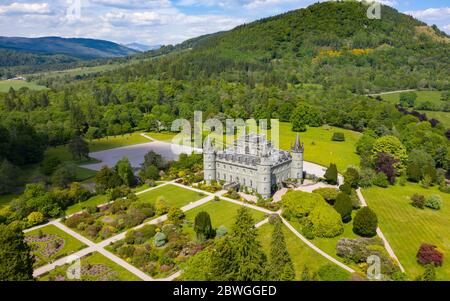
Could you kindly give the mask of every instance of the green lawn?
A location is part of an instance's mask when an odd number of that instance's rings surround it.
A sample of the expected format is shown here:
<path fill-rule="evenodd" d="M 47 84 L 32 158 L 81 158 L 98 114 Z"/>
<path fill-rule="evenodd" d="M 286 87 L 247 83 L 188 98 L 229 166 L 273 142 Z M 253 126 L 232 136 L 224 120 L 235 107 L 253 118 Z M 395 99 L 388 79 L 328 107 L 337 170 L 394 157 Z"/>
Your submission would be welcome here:
<path fill-rule="evenodd" d="M 170 141 L 179 133 L 169 132 L 151 132 L 147 133 L 148 136 L 155 139 L 156 140 L 168 142 L 172 142 Z"/>
<path fill-rule="evenodd" d="M 206 195 L 187 189 L 177 186 L 169 184 L 155 189 L 145 193 L 138 196 L 139 200 L 147 201 L 154 203 L 159 196 L 163 196 L 169 206 L 176 207 L 180 208 L 192 202 L 194 202 L 205 197 Z"/>
<path fill-rule="evenodd" d="M 344 225 L 344 231 L 341 235 L 331 238 L 325 238 L 317 237 L 311 240 L 310 241 L 324 252 L 354 269 L 356 271 L 361 271 L 357 264 L 348 261 L 336 255 L 336 246 L 339 240 L 343 238 L 349 238 L 351 239 L 359 237 L 359 236 L 353 233 L 353 221 L 350 222 Z M 301 232 L 301 225 L 297 222 L 290 222 L 290 224 L 295 227 L 300 234 Z M 356 214 L 353 212 L 353 216 Z"/>
<path fill-rule="evenodd" d="M 138 281 L 142 280 L 121 266 L 110 260 L 101 254 L 96 252 L 85 256 L 81 258 L 81 268 L 100 266 L 106 267 L 106 270 L 103 270 L 94 275 L 87 275 L 86 273 L 82 274 L 81 281 L 105 281 L 109 280 L 128 281 Z M 57 277 L 64 280 L 67 280 L 67 270 L 70 265 L 64 265 L 56 268 L 48 273 L 43 275 L 38 278 L 39 281 L 53 281 Z"/>
<path fill-rule="evenodd" d="M 11 87 L 15 90 L 19 90 L 21 88 L 28 88 L 31 90 L 43 90 L 47 89 L 47 87 L 38 85 L 34 83 L 18 80 L 0 80 L 0 92 L 8 92 Z"/>
<path fill-rule="evenodd" d="M 41 230 L 43 234 L 55 235 L 53 241 L 56 239 L 61 238 L 64 240 L 64 244 L 61 250 L 49 256 L 44 255 L 43 252 L 48 245 L 49 245 L 49 241 L 45 242 L 32 242 L 28 243 L 32 246 L 33 253 L 37 258 L 34 266 L 37 267 L 50 263 L 55 260 L 62 257 L 69 255 L 86 247 L 83 243 L 53 225 L 49 225 L 25 234 L 26 237 L 37 236 Z"/>
<path fill-rule="evenodd" d="M 394 186 L 386 189 L 375 187 L 363 190 L 363 193 L 369 206 L 377 213 L 380 227 L 406 271 L 409 278 L 413 279 L 423 272 L 423 268 L 416 262 L 416 255 L 421 243 L 430 243 L 434 244 L 444 251 L 444 265 L 437 269 L 437 273 L 438 279 L 445 280 L 450 280 L 450 264 L 447 259 L 450 253 L 450 195 L 439 192 L 437 188 L 425 189 L 416 184 L 409 183 L 405 186 Z M 440 194 L 444 201 L 443 208 L 438 211 L 427 209 L 422 210 L 412 206 L 409 199 L 414 193 L 418 193 L 427 196 L 431 194 Z"/>
<path fill-rule="evenodd" d="M 413 92 L 416 93 L 418 97 L 417 98 L 416 103 L 424 102 L 425 101 L 429 101 L 434 104 L 442 103 L 441 99 L 442 91 L 417 91 Z M 398 104 L 400 100 L 400 94 L 402 93 L 390 93 L 392 94 L 387 94 L 381 95 L 382 99 L 389 102 L 393 104 Z"/>
<path fill-rule="evenodd" d="M 359 166 L 359 157 L 355 152 L 355 145 L 362 134 L 353 131 L 332 127 L 324 126 L 322 127 L 314 128 L 310 127 L 305 133 L 299 133 L 301 141 L 305 146 L 304 159 L 324 166 L 329 166 L 330 163 L 336 163 L 339 171 L 343 172 L 347 166 L 352 165 Z M 290 150 L 291 145 L 294 143 L 296 137 L 296 133 L 292 132 L 290 123 L 280 123 L 280 147 L 285 150 Z M 334 132 L 343 132 L 346 140 L 343 142 L 330 141 Z"/>
<path fill-rule="evenodd" d="M 441 122 L 446 128 L 450 128 L 450 112 L 432 111 L 424 111 L 420 110 L 420 112 L 426 114 L 429 119 L 432 118 L 433 118 Z"/>
<path fill-rule="evenodd" d="M 235 221 L 236 215 L 237 217 L 237 212 L 241 206 L 237 204 L 223 200 L 218 201 L 211 201 L 186 212 L 186 219 L 193 224 L 196 216 L 199 212 L 204 211 L 208 212 L 211 218 L 211 221 L 214 228 L 218 228 L 220 226 L 224 226 L 230 231 Z M 253 217 L 255 224 L 261 221 L 265 218 L 265 213 L 255 210 L 249 209 Z M 186 227 L 186 231 L 194 233 L 192 227 Z"/>
<path fill-rule="evenodd" d="M 71 206 L 66 209 L 66 215 L 70 215 L 77 212 L 81 211 L 85 208 L 91 206 L 97 206 L 101 204 L 103 204 L 107 202 L 107 196 L 105 195 L 97 195 L 84 202 L 78 203 Z"/>
<path fill-rule="evenodd" d="M 125 146 L 150 142 L 150 140 L 140 135 L 142 132 L 135 132 L 130 134 L 120 135 L 114 137 L 112 136 L 96 139 L 89 143 L 90 152 L 96 152 Z"/>
<path fill-rule="evenodd" d="M 293 261 L 296 274 L 296 280 L 299 280 L 306 264 L 311 272 L 316 272 L 321 266 L 329 264 L 334 264 L 313 250 L 304 243 L 296 236 L 287 227 L 283 226 L 283 231 L 288 250 L 289 253 Z M 258 228 L 259 234 L 259 238 L 265 252 L 269 257 L 270 251 L 270 246 L 273 229 L 272 224 L 266 224 Z M 350 278 L 350 273 L 349 273 L 344 270 L 347 274 Z M 335 279 L 338 280 L 347 280 L 345 279 Z"/>

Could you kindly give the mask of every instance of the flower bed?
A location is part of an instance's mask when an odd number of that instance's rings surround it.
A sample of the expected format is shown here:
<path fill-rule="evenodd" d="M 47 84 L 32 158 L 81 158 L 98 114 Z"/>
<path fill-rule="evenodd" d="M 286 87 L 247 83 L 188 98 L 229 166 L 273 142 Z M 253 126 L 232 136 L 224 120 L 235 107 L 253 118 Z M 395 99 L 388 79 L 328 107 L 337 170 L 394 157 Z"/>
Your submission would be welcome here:
<path fill-rule="evenodd" d="M 171 224 L 160 225 L 147 225 L 136 231 L 132 230 L 127 233 L 126 238 L 110 245 L 108 249 L 120 257 L 143 271 L 154 278 L 165 278 L 176 272 L 179 268 L 179 264 L 183 262 L 188 258 L 203 249 L 203 245 L 192 240 L 189 234 L 183 233 L 181 229 Z"/>
<path fill-rule="evenodd" d="M 65 225 L 71 228 L 94 241 L 102 241 L 119 233 L 134 227 L 144 222 L 155 215 L 153 204 L 132 199 L 120 199 L 109 205 L 105 205 L 100 208 L 96 208 L 95 212 L 89 212 L 85 211 L 67 218 Z"/>

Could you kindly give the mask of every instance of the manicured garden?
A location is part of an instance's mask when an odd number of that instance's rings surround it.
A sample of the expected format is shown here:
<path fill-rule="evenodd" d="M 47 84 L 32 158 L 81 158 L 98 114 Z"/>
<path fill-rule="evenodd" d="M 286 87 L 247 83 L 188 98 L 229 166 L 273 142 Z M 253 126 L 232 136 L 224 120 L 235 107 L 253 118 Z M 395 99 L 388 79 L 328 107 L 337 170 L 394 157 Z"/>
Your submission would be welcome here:
<path fill-rule="evenodd" d="M 323 257 L 301 241 L 297 236 L 284 226 L 283 227 L 283 232 L 285 236 L 286 245 L 293 262 L 296 274 L 295 277 L 296 280 L 308 280 L 303 278 L 308 274 L 309 280 L 313 279 L 320 280 L 332 280 L 327 277 L 331 271 L 336 271 L 332 274 L 338 276 L 332 279 L 336 281 L 343 280 L 348 280 L 351 274 Z M 259 237 L 264 250 L 268 253 L 270 250 L 270 243 L 273 230 L 273 225 L 269 224 L 266 224 L 258 228 Z M 305 272 L 305 269 L 310 272 Z"/>
<path fill-rule="evenodd" d="M 192 225 L 196 216 L 200 212 L 205 211 L 210 215 L 212 224 L 214 228 L 219 228 L 217 227 L 223 226 L 229 230 L 230 230 L 235 220 L 238 210 L 241 206 L 237 204 L 223 200 L 215 201 L 214 200 L 190 210 L 186 212 L 186 219 L 189 223 L 185 225 L 184 230 L 194 235 L 194 231 Z M 255 210 L 249 209 L 254 220 L 256 224 L 261 221 L 265 218 L 265 213 Z"/>
<path fill-rule="evenodd" d="M 50 263 L 59 258 L 67 256 L 86 247 L 83 243 L 53 225 L 49 225 L 25 234 L 25 241 L 31 246 L 33 255 L 35 259 L 35 267 L 43 266 Z"/>
<path fill-rule="evenodd" d="M 380 227 L 406 271 L 408 278 L 413 279 L 424 272 L 424 268 L 417 263 L 416 255 L 422 243 L 427 243 L 435 245 L 445 254 L 449 254 L 450 248 L 450 195 L 440 192 L 435 186 L 428 189 L 423 188 L 418 184 L 407 183 L 405 186 L 396 185 L 385 189 L 377 187 L 368 188 L 363 190 L 363 194 L 370 207 L 377 213 Z M 428 208 L 421 209 L 414 207 L 411 203 L 411 197 L 415 194 L 429 196 L 434 194 L 442 196 L 443 204 L 441 210 L 435 210 Z M 436 268 L 437 279 L 448 280 L 450 277 L 450 265 L 444 260 L 443 266 Z"/>
<path fill-rule="evenodd" d="M 138 197 L 141 201 L 150 203 L 154 204 L 158 198 L 163 198 L 168 205 L 172 207 L 178 207 L 180 208 L 190 203 L 198 200 L 205 197 L 206 195 L 201 193 L 180 187 L 175 185 L 169 184 L 139 195 Z"/>
<path fill-rule="evenodd" d="M 93 206 L 97 206 L 106 203 L 108 200 L 106 195 L 96 195 L 84 202 L 77 203 L 73 205 L 72 205 L 66 209 L 66 215 L 70 215 L 81 211 L 89 207 Z"/>
<path fill-rule="evenodd" d="M 85 256 L 81 258 L 80 265 L 81 279 L 73 279 L 73 276 L 68 277 L 72 271 L 68 271 L 69 267 L 75 263 L 60 266 L 38 278 L 39 281 L 88 281 L 139 281 L 141 279 L 122 267 L 101 254 L 96 252 Z"/>

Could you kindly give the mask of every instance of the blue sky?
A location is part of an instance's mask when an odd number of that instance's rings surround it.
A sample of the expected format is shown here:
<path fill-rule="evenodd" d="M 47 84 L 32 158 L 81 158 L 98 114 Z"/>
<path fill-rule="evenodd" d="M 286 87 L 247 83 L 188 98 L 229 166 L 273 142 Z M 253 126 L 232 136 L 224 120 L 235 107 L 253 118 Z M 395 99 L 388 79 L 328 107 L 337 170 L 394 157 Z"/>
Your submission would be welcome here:
<path fill-rule="evenodd" d="M 86 37 L 104 39 L 122 43 L 138 42 L 150 45 L 161 44 L 174 44 L 199 35 L 230 29 L 238 25 L 294 9 L 305 7 L 319 1 L 315 0 L 0 0 L 0 36 L 24 36 L 28 37 L 47 36 Z M 429 24 L 436 24 L 443 30 L 450 34 L 450 0 L 429 0 L 425 1 L 399 0 L 380 0 L 380 2 L 390 5 L 402 12 L 408 13 Z M 79 14 L 77 10 L 68 8 L 77 8 L 77 3 L 81 3 Z"/>

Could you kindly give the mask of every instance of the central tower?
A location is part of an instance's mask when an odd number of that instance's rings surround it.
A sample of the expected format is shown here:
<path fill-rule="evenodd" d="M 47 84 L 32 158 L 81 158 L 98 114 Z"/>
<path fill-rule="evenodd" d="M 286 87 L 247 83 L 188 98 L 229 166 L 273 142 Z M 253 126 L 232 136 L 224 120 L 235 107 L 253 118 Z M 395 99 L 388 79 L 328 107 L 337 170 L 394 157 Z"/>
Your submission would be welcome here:
<path fill-rule="evenodd" d="M 291 148 L 292 164 L 291 162 L 290 177 L 293 179 L 302 180 L 303 178 L 303 171 L 304 149 L 304 144 L 300 142 L 300 138 L 298 132 L 296 138 L 294 145 Z"/>

